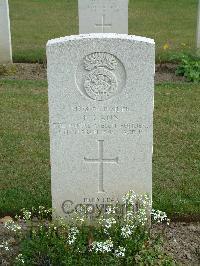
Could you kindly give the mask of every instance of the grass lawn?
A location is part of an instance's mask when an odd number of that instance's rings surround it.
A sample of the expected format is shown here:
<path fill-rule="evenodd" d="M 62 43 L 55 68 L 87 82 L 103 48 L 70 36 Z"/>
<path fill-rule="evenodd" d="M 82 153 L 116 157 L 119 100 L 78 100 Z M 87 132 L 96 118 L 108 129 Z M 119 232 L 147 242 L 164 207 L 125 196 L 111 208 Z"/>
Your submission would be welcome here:
<path fill-rule="evenodd" d="M 4 81 L 0 80 L 0 111 L 1 115 L 0 148 L 1 173 L 0 182 L 0 215 L 13 214 L 17 212 L 24 207 L 29 208 L 41 205 L 51 207 L 50 180 L 49 146 L 48 125 L 47 86 L 46 81 Z M 158 85 L 155 92 L 154 147 L 153 174 L 153 193 L 154 207 L 165 211 L 172 216 L 200 215 L 200 189 L 199 185 L 200 171 L 200 156 L 199 152 L 200 148 L 200 125 L 199 121 L 200 113 L 199 104 L 200 100 L 199 85 L 191 84 L 174 85 L 170 84 Z"/>
<path fill-rule="evenodd" d="M 13 53 L 15 62 L 41 62 L 45 61 L 45 47 L 47 40 L 57 37 L 74 34 L 78 34 L 78 15 L 77 0 L 10 0 L 10 10 L 12 37 Z M 197 6 L 198 0 L 175 0 L 129 0 L 129 34 L 133 34 L 150 37 L 155 39 L 157 47 L 157 61 L 161 60 L 170 60 L 172 54 L 178 54 L 182 51 L 190 52 L 194 50 L 195 42 L 197 15 Z M 163 45 L 169 43 L 169 49 L 163 51 Z"/>

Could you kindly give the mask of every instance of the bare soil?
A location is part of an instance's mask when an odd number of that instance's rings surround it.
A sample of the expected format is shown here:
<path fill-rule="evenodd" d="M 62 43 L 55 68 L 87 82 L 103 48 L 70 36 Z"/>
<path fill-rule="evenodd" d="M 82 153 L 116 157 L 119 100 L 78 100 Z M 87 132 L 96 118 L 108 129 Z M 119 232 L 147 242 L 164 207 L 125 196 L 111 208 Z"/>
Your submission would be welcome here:
<path fill-rule="evenodd" d="M 8 68 L 8 71 L 3 72 L 5 73 L 0 72 L 0 79 L 21 80 L 47 80 L 46 65 L 42 64 L 34 64 L 20 63 L 16 63 L 12 65 L 12 71 L 9 71 L 9 64 L 5 67 Z M 177 66 L 176 64 L 164 63 L 166 64 L 157 64 L 156 67 L 155 80 L 156 84 L 157 84 L 164 82 L 185 82 L 185 81 L 184 77 L 176 76 L 175 73 Z"/>
<path fill-rule="evenodd" d="M 158 84 L 164 82 L 174 82 L 172 83 L 186 82 L 186 80 L 183 76 L 179 76 L 175 75 L 175 71 L 176 71 L 178 65 L 176 64 L 167 63 L 163 64 L 158 64 L 156 65 L 155 74 L 155 83 Z"/>
<path fill-rule="evenodd" d="M 187 266 L 191 265 L 194 266 L 200 266 L 200 222 L 197 223 L 172 223 L 168 226 L 157 225 L 153 227 L 152 233 L 160 233 L 164 239 L 164 243 L 163 247 L 165 252 L 173 257 L 176 261 L 178 265 L 182 265 Z"/>

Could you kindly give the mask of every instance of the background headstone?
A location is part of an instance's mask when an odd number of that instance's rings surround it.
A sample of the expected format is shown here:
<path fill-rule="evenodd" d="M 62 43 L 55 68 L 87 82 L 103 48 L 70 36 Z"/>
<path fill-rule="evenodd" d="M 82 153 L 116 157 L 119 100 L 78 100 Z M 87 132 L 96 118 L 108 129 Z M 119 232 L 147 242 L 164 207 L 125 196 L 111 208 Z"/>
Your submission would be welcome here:
<path fill-rule="evenodd" d="M 128 34 L 128 0 L 79 0 L 79 34 L 90 33 L 121 33 Z"/>
<path fill-rule="evenodd" d="M 153 106 L 154 84 L 154 64 L 155 60 L 153 40 L 141 37 L 115 34 L 87 34 L 85 35 L 66 37 L 49 41 L 47 45 L 48 77 L 50 125 L 51 155 L 52 195 L 53 206 L 59 216 L 67 216 L 69 210 L 73 211 L 77 204 L 91 204 L 95 207 L 114 202 L 131 189 L 139 193 L 148 192 L 151 196 L 152 184 Z"/>
<path fill-rule="evenodd" d="M 11 63 L 12 61 L 12 54 L 11 41 L 10 26 L 9 9 L 8 0 L 0 0 L 0 63 Z"/>
<path fill-rule="evenodd" d="M 197 49 L 200 49 L 200 0 L 199 0 L 198 7 L 198 11 L 197 26 Z"/>

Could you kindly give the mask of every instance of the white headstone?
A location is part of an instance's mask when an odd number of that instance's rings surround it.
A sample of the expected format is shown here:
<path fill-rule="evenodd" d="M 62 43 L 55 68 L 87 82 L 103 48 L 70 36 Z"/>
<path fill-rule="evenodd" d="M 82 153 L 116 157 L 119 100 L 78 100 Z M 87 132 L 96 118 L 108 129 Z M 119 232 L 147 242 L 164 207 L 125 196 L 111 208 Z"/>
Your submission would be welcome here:
<path fill-rule="evenodd" d="M 154 74 L 154 40 L 141 37 L 116 34 L 87 34 L 83 35 L 66 37 L 49 41 L 47 45 L 48 75 L 48 85 L 50 124 L 52 194 L 53 206 L 59 216 L 67 216 L 68 212 L 73 212 L 78 204 L 91 204 L 95 207 L 114 202 L 131 189 L 139 193 L 146 192 L 151 195 L 152 185 L 152 160 L 153 116 Z"/>
<path fill-rule="evenodd" d="M 128 0 L 79 0 L 79 34 L 90 33 L 119 33 L 128 34 Z"/>
<path fill-rule="evenodd" d="M 197 49 L 200 49 L 200 0 L 199 0 L 198 7 L 198 11 L 197 26 Z"/>
<path fill-rule="evenodd" d="M 10 26 L 9 9 L 8 0 L 0 0 L 0 63 L 11 63 L 12 61 L 12 54 L 11 41 Z"/>

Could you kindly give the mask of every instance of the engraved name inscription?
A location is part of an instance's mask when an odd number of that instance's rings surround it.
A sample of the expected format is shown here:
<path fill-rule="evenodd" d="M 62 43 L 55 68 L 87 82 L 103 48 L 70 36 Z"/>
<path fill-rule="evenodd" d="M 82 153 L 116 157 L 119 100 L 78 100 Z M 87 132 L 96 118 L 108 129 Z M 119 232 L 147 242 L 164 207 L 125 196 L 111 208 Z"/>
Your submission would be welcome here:
<path fill-rule="evenodd" d="M 91 12 L 96 12 L 94 13 L 99 12 L 97 13 L 104 12 L 102 13 L 109 12 L 110 14 L 111 10 L 113 12 L 118 12 L 120 11 L 120 7 L 119 6 L 117 2 L 116 4 L 116 0 L 108 0 L 104 1 L 100 0 L 90 0 L 88 5 L 87 8 L 90 9 Z"/>
<path fill-rule="evenodd" d="M 129 107 L 125 105 L 108 106 L 104 105 L 99 106 L 91 105 L 71 105 L 71 113 L 72 117 L 71 121 L 66 123 L 65 121 L 54 123 L 54 132 L 60 133 L 66 135 L 102 135 L 104 136 L 109 135 L 113 135 L 117 134 L 125 137 L 131 135 L 131 136 L 136 135 L 145 134 L 146 130 L 150 127 L 148 124 L 141 123 L 140 121 L 133 118 L 134 106 Z"/>

